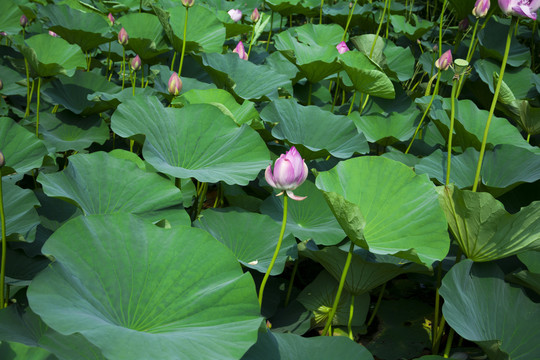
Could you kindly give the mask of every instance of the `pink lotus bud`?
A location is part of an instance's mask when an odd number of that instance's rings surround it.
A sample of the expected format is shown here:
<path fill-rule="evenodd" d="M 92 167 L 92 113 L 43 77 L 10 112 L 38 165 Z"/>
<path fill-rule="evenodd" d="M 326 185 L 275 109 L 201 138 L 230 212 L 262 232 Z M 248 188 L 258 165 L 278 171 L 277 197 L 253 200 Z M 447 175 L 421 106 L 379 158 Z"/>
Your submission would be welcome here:
<path fill-rule="evenodd" d="M 59 35 L 58 35 L 54 32 L 50 30 L 48 32 L 50 36 L 55 37 L 59 37 Z"/>
<path fill-rule="evenodd" d="M 4 166 L 5 164 L 5 157 L 2 151 L 0 151 L 0 168 Z"/>
<path fill-rule="evenodd" d="M 251 17 L 252 22 L 257 23 L 260 18 L 260 14 L 257 8 L 255 8 L 252 13 L 250 19 Z"/>
<path fill-rule="evenodd" d="M 469 26 L 469 21 L 467 17 L 460 21 L 458 25 L 458 29 L 463 32 L 465 32 Z"/>
<path fill-rule="evenodd" d="M 336 47 L 339 54 L 342 54 L 346 52 L 350 51 L 350 50 L 344 41 L 341 41 Z"/>
<path fill-rule="evenodd" d="M 1 31 L 0 34 L 2 36 L 7 36 L 7 33 L 3 31 Z"/>
<path fill-rule="evenodd" d="M 242 18 L 242 14 L 241 10 L 236 9 L 232 9 L 228 11 L 228 13 L 233 21 L 236 22 L 240 21 Z"/>
<path fill-rule="evenodd" d="M 138 71 L 141 67 L 142 63 L 140 58 L 139 55 L 136 55 L 131 61 L 131 67 L 134 71 Z"/>
<path fill-rule="evenodd" d="M 446 70 L 449 68 L 453 61 L 451 50 L 449 50 L 442 54 L 440 58 L 436 60 L 435 65 L 436 67 L 442 71 Z"/>
<path fill-rule="evenodd" d="M 536 11 L 540 8 L 540 0 L 498 0 L 498 4 L 501 9 L 506 15 L 525 16 L 536 21 L 537 17 Z"/>
<path fill-rule="evenodd" d="M 179 94 L 181 92 L 182 88 L 182 82 L 177 73 L 175 71 L 171 76 L 168 82 L 168 90 L 170 94 L 175 96 Z"/>
<path fill-rule="evenodd" d="M 235 53 L 237 53 L 240 58 L 240 59 L 247 60 L 248 60 L 248 56 L 246 52 L 243 44 L 242 41 L 239 41 L 237 45 L 233 51 Z"/>
<path fill-rule="evenodd" d="M 182 0 L 182 3 L 184 7 L 188 8 L 193 6 L 194 4 L 194 0 Z"/>
<path fill-rule="evenodd" d="M 490 0 L 477 0 L 474 7 L 472 11 L 472 13 L 475 17 L 480 18 L 485 17 L 490 7 Z"/>
<path fill-rule="evenodd" d="M 118 34 L 118 42 L 123 46 L 127 45 L 129 40 L 129 37 L 125 29 L 125 28 L 122 27 L 122 28 Z"/>
<path fill-rule="evenodd" d="M 297 196 L 292 192 L 301 185 L 306 180 L 308 173 L 308 168 L 301 156 L 293 145 L 290 150 L 280 156 L 275 162 L 273 172 L 270 164 L 265 171 L 265 178 L 269 185 L 276 189 L 283 191 L 276 196 L 278 196 L 286 192 L 288 196 L 292 199 L 300 201 L 305 199 L 306 197 Z"/>
<path fill-rule="evenodd" d="M 28 24 L 28 20 L 26 16 L 24 15 L 23 14 L 20 18 L 20 25 L 24 28 Z"/>
<path fill-rule="evenodd" d="M 108 17 L 108 19 L 111 23 L 111 25 L 114 25 L 115 21 L 115 19 L 113 15 L 111 14 L 113 13 L 109 13 L 107 17 Z"/>

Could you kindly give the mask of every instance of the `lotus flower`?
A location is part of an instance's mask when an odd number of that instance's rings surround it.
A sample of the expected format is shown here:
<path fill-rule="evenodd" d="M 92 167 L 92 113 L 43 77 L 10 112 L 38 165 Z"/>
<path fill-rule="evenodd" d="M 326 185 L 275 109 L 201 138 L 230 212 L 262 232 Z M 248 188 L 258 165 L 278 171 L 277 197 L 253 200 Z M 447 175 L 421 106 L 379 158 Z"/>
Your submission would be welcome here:
<path fill-rule="evenodd" d="M 108 17 L 108 19 L 111 23 L 113 26 L 115 22 L 115 19 L 113 15 L 111 14 L 113 13 L 109 13 L 107 17 Z"/>
<path fill-rule="evenodd" d="M 290 150 L 280 156 L 275 162 L 273 172 L 270 164 L 265 171 L 265 178 L 269 185 L 279 190 L 284 190 L 277 195 L 278 196 L 286 192 L 291 199 L 300 201 L 305 199 L 306 197 L 297 196 L 292 192 L 301 185 L 306 180 L 308 173 L 308 168 L 301 156 L 293 145 Z"/>
<path fill-rule="evenodd" d="M 499 6 L 506 15 L 525 16 L 535 20 L 538 18 L 536 12 L 540 7 L 540 0 L 498 0 Z"/>
<path fill-rule="evenodd" d="M 242 18 L 242 14 L 241 10 L 236 9 L 232 9 L 228 11 L 228 13 L 233 21 L 236 22 L 240 21 Z"/>
<path fill-rule="evenodd" d="M 442 54 L 440 58 L 436 60 L 435 65 L 436 67 L 442 71 L 447 70 L 453 62 L 453 60 L 451 50 L 449 50 Z"/>
<path fill-rule="evenodd" d="M 118 34 L 118 42 L 123 46 L 127 45 L 129 40 L 129 37 L 125 29 L 125 28 L 122 27 L 122 28 Z"/>
<path fill-rule="evenodd" d="M 181 80 L 176 72 L 174 72 L 171 76 L 168 82 L 168 90 L 170 94 L 175 96 L 179 94 L 182 89 L 182 85 L 183 85 Z"/>
<path fill-rule="evenodd" d="M 182 3 L 184 7 L 188 8 L 193 6 L 194 4 L 194 0 L 182 0 Z"/>
<path fill-rule="evenodd" d="M 138 71 L 141 67 L 142 63 L 140 58 L 139 55 L 136 55 L 131 61 L 131 67 L 134 71 Z"/>
<path fill-rule="evenodd" d="M 48 32 L 50 36 L 55 37 L 59 37 L 59 35 L 58 35 L 54 32 L 50 30 Z"/>
<path fill-rule="evenodd" d="M 477 0 L 474 7 L 472 11 L 472 13 L 475 17 L 480 18 L 485 17 L 490 7 L 490 0 Z"/>
<path fill-rule="evenodd" d="M 24 28 L 28 24 L 28 20 L 26 16 L 24 15 L 23 14 L 20 18 L 20 25 Z"/>
<path fill-rule="evenodd" d="M 250 17 L 252 21 L 252 22 L 257 23 L 260 18 L 260 14 L 257 8 L 255 8 L 252 13 Z"/>
<path fill-rule="evenodd" d="M 243 44 L 242 41 L 239 41 L 237 45 L 233 51 L 235 53 L 237 53 L 240 58 L 240 59 L 247 60 L 248 60 L 248 56 L 246 52 Z"/>
<path fill-rule="evenodd" d="M 350 50 L 344 41 L 341 41 L 336 47 L 338 51 L 339 54 L 342 54 L 346 52 L 350 51 Z"/>

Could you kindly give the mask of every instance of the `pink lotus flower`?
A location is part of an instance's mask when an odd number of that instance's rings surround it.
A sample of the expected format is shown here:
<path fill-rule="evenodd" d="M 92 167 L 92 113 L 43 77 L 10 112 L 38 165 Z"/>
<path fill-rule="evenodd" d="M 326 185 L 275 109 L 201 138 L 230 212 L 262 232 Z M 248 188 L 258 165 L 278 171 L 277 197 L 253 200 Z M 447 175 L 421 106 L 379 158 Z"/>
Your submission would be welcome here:
<path fill-rule="evenodd" d="M 129 40 L 129 37 L 125 29 L 125 28 L 122 27 L 122 28 L 118 34 L 118 42 L 123 46 L 127 45 Z"/>
<path fill-rule="evenodd" d="M 248 56 L 246 52 L 243 44 L 242 41 L 239 41 L 237 45 L 233 51 L 235 53 L 237 53 L 240 58 L 240 59 L 247 60 L 248 60 Z"/>
<path fill-rule="evenodd" d="M 188 8 L 193 6 L 194 4 L 194 0 L 181 0 L 184 7 Z"/>
<path fill-rule="evenodd" d="M 269 185 L 278 190 L 282 190 L 283 191 L 276 195 L 278 196 L 286 192 L 291 199 L 300 201 L 305 199 L 306 197 L 297 196 L 292 192 L 301 185 L 306 180 L 308 173 L 308 168 L 301 156 L 293 145 L 290 150 L 280 156 L 275 162 L 273 172 L 270 164 L 265 171 L 265 178 Z"/>
<path fill-rule="evenodd" d="M 344 41 L 341 41 L 336 47 L 337 50 L 339 54 L 342 54 L 346 52 L 350 51 L 350 50 Z"/>
<path fill-rule="evenodd" d="M 442 71 L 447 70 L 453 62 L 453 60 L 451 50 L 449 50 L 442 54 L 440 58 L 436 60 L 435 65 L 436 67 Z"/>
<path fill-rule="evenodd" d="M 20 18 L 20 25 L 24 28 L 28 24 L 28 20 L 26 16 L 24 15 L 23 14 Z"/>
<path fill-rule="evenodd" d="M 176 72 L 173 72 L 168 82 L 168 90 L 170 94 L 175 96 L 179 94 L 181 92 L 182 88 L 183 85 L 181 80 Z"/>
<path fill-rule="evenodd" d="M 252 21 L 252 22 L 257 23 L 260 18 L 260 14 L 257 8 L 255 8 L 252 13 L 250 17 Z"/>
<path fill-rule="evenodd" d="M 536 12 L 540 7 L 540 0 L 498 0 L 499 6 L 506 15 L 525 16 L 535 20 L 538 18 Z"/>
<path fill-rule="evenodd" d="M 48 32 L 50 36 L 57 37 L 59 37 L 59 35 L 58 35 L 54 32 L 50 30 Z"/>
<path fill-rule="evenodd" d="M 130 64 L 132 69 L 135 71 L 138 71 L 141 67 L 142 63 L 140 58 L 139 55 L 135 55 L 137 56 L 132 59 Z"/>
<path fill-rule="evenodd" d="M 240 21 L 242 18 L 242 11 L 237 9 L 232 9 L 228 11 L 228 13 L 233 21 L 236 22 Z"/>
<path fill-rule="evenodd" d="M 477 0 L 474 7 L 472 11 L 472 13 L 475 17 L 480 18 L 485 17 L 490 7 L 490 0 Z"/>
<path fill-rule="evenodd" d="M 111 23 L 113 26 L 115 22 L 115 19 L 113 15 L 111 14 L 113 13 L 109 13 L 107 17 L 108 17 L 108 19 Z"/>

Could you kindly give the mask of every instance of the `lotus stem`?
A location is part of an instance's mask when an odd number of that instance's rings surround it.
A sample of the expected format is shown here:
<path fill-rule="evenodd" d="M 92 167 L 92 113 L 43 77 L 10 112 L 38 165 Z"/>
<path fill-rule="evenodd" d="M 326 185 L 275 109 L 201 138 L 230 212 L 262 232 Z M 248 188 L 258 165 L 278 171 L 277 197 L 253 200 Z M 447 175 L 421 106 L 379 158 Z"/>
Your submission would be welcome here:
<path fill-rule="evenodd" d="M 270 26 L 270 30 L 268 36 L 266 47 L 266 50 L 268 53 L 269 45 L 272 33 L 273 25 L 274 12 L 273 9 L 271 13 Z"/>
<path fill-rule="evenodd" d="M 122 90 L 124 89 L 125 83 L 125 47 L 123 47 L 123 57 L 121 66 L 122 78 Z"/>
<path fill-rule="evenodd" d="M 352 7 L 349 11 L 349 12 L 346 25 L 341 41 L 344 41 L 346 37 L 352 16 L 354 12 L 354 10 L 358 0 L 355 0 L 355 1 Z"/>
<path fill-rule="evenodd" d="M 439 59 L 442 55 L 442 31 L 444 18 L 444 14 L 447 4 L 447 0 L 444 0 L 443 5 L 440 16 L 439 27 L 439 37 L 438 41 Z"/>
<path fill-rule="evenodd" d="M 476 20 L 471 39 L 471 43 L 470 43 L 466 59 L 466 60 L 469 64 L 471 60 L 474 53 L 474 49 L 476 46 L 477 38 L 476 40 L 476 35 L 479 22 L 479 21 L 478 17 Z M 464 73 L 464 75 L 460 77 L 458 87 L 456 94 L 456 97 L 459 97 L 460 94 L 465 81 L 466 76 Z"/>
<path fill-rule="evenodd" d="M 106 70 L 106 77 L 107 77 L 110 67 L 110 58 L 111 46 L 111 42 L 108 43 L 109 47 L 107 55 Z"/>
<path fill-rule="evenodd" d="M 441 284 L 442 270 L 442 263 L 440 262 L 438 263 L 437 272 L 435 300 L 434 319 L 432 326 L 432 349 L 433 354 L 437 354 L 436 347 L 438 351 L 438 348 L 437 339 L 438 335 L 438 331 L 439 311 L 440 298 L 439 289 Z"/>
<path fill-rule="evenodd" d="M 324 2 L 324 0 L 321 0 L 320 10 L 319 23 L 320 24 L 322 24 L 322 14 Z"/>
<path fill-rule="evenodd" d="M 383 12 L 380 19 L 378 28 L 373 42 L 372 45 L 369 56 L 370 58 L 372 57 L 375 46 L 384 20 L 386 12 L 386 10 L 389 4 L 389 0 L 385 0 L 383 11 Z"/>
<path fill-rule="evenodd" d="M 0 211 L 1 225 L 2 247 L 1 261 L 0 276 L 0 309 L 6 307 L 8 298 L 5 298 L 5 277 L 6 255 L 7 248 L 6 229 L 6 223 L 4 209 L 3 201 L 2 182 L 2 174 L 0 170 Z"/>
<path fill-rule="evenodd" d="M 40 93 L 41 77 L 38 77 L 37 97 L 37 101 L 36 118 L 36 137 L 40 138 L 39 137 L 39 117 L 40 99 Z"/>
<path fill-rule="evenodd" d="M 339 73 L 338 71 L 336 83 L 336 87 L 332 104 L 331 111 L 332 113 L 334 110 L 334 108 L 337 100 L 339 88 Z"/>
<path fill-rule="evenodd" d="M 451 104 L 450 125 L 448 138 L 447 153 L 447 163 L 446 176 L 445 185 L 448 186 L 450 181 L 451 160 L 452 148 L 453 131 L 454 127 L 455 115 L 455 109 L 456 93 L 458 86 L 458 81 L 459 75 L 458 77 L 454 76 L 451 97 Z"/>
<path fill-rule="evenodd" d="M 352 325 L 354 310 L 354 304 L 355 296 L 353 295 L 351 295 L 350 303 L 350 307 L 348 323 L 348 334 L 350 339 L 354 341 L 354 336 L 352 330 Z"/>
<path fill-rule="evenodd" d="M 251 38 L 249 46 L 247 56 L 248 54 L 248 59 L 249 57 L 252 46 L 254 37 L 255 29 L 255 25 L 256 23 L 253 24 L 253 29 L 251 34 Z"/>
<path fill-rule="evenodd" d="M 179 66 L 178 75 L 180 78 L 183 65 L 184 56 L 185 56 L 186 36 L 187 31 L 188 13 L 189 7 L 185 7 L 186 11 L 186 14 L 184 24 L 183 38 L 182 47 L 181 57 Z"/>
<path fill-rule="evenodd" d="M 298 267 L 299 263 L 299 259 L 298 258 L 295 262 L 291 276 L 289 283 L 288 290 L 287 292 L 285 301 L 284 306 L 287 307 L 289 303 L 294 281 Z"/>
<path fill-rule="evenodd" d="M 352 93 L 354 94 L 353 95 L 351 100 L 351 104 L 349 108 L 348 113 L 347 115 L 351 115 L 349 114 L 351 113 L 353 108 L 356 95 L 356 91 Z"/>
<path fill-rule="evenodd" d="M 260 306 L 262 307 L 262 303 L 264 290 L 272 269 L 275 263 L 281 247 L 286 227 L 287 216 L 288 208 L 288 197 L 286 193 L 284 193 L 283 206 L 283 216 L 281 229 L 277 245 L 272 258 L 269 266 L 264 276 L 260 286 L 258 298 Z"/>
<path fill-rule="evenodd" d="M 326 323 L 325 327 L 322 332 L 322 336 L 326 336 L 329 330 L 336 312 L 343 289 L 348 270 L 350 266 L 354 249 L 354 244 L 351 240 L 351 244 L 347 256 L 346 260 L 341 276 L 336 295 L 333 305 Z"/>
<path fill-rule="evenodd" d="M 496 86 L 495 91 L 489 113 L 485 128 L 479 157 L 474 181 L 472 191 L 476 192 L 478 186 L 481 169 L 486 146 L 489 129 L 490 125 L 494 112 L 497 102 L 506 66 L 508 58 L 512 36 L 513 28 L 515 25 L 517 28 L 516 18 L 512 17 L 507 36 L 505 51 L 503 58 L 499 76 Z"/>
<path fill-rule="evenodd" d="M 26 58 L 24 58 L 26 74 L 27 95 L 27 106 L 26 108 L 24 117 L 26 118 L 29 114 L 30 109 L 29 111 L 33 90 L 33 81 L 32 84 L 32 91 L 30 88 L 30 83 L 29 68 L 28 63 Z"/>

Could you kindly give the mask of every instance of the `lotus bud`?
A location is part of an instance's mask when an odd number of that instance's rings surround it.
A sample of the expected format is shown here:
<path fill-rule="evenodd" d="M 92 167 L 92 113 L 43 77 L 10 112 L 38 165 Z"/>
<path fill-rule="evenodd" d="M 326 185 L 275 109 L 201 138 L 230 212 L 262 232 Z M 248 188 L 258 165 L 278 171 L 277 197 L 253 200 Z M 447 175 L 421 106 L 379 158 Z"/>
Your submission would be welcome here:
<path fill-rule="evenodd" d="M 111 14 L 113 13 L 109 13 L 107 17 L 108 17 L 108 19 L 111 23 L 111 25 L 114 25 L 115 21 L 115 19 L 113 15 Z"/>
<path fill-rule="evenodd" d="M 28 20 L 26 16 L 24 15 L 23 14 L 20 18 L 20 24 L 24 29 L 28 23 Z"/>
<path fill-rule="evenodd" d="M 432 49 L 433 52 L 437 52 L 438 50 L 438 46 L 439 45 L 435 44 Z"/>
<path fill-rule="evenodd" d="M 55 37 L 59 37 L 59 35 L 58 35 L 54 32 L 50 30 L 48 32 L 50 36 Z"/>
<path fill-rule="evenodd" d="M 134 71 L 138 71 L 141 67 L 142 63 L 140 58 L 139 55 L 136 55 L 131 61 L 131 67 Z"/>
<path fill-rule="evenodd" d="M 231 18 L 234 22 L 237 22 L 241 20 L 242 18 L 242 14 L 241 10 L 236 9 L 232 9 L 228 11 L 228 13 Z"/>
<path fill-rule="evenodd" d="M 260 14 L 257 8 L 255 8 L 252 13 L 250 19 L 251 17 L 252 22 L 254 23 L 258 22 L 260 18 Z"/>
<path fill-rule="evenodd" d="M 452 63 L 453 61 L 451 50 L 449 50 L 442 54 L 440 58 L 436 60 L 435 65 L 439 70 L 443 71 L 448 69 Z"/>
<path fill-rule="evenodd" d="M 4 166 L 5 164 L 5 157 L 2 151 L 0 151 L 0 168 Z"/>
<path fill-rule="evenodd" d="M 247 60 L 248 60 L 248 56 L 246 52 L 243 44 L 242 41 L 239 41 L 237 45 L 233 51 L 235 53 L 237 53 L 240 58 L 240 59 Z"/>
<path fill-rule="evenodd" d="M 464 32 L 468 29 L 469 25 L 469 21 L 467 17 L 460 21 L 458 25 L 458 29 L 462 32 Z"/>
<path fill-rule="evenodd" d="M 181 80 L 176 72 L 174 72 L 171 76 L 168 82 L 168 90 L 170 94 L 175 96 L 179 94 L 180 93 L 182 89 L 182 85 L 183 85 Z"/>
<path fill-rule="evenodd" d="M 193 6 L 194 4 L 194 0 L 182 0 L 182 3 L 184 7 L 188 8 Z"/>
<path fill-rule="evenodd" d="M 524 16 L 536 20 L 537 16 L 536 12 L 540 7 L 540 0 L 498 0 L 499 6 L 503 12 L 507 15 Z"/>
<path fill-rule="evenodd" d="M 123 46 L 127 45 L 129 40 L 129 37 L 125 29 L 125 28 L 122 27 L 122 28 L 118 34 L 118 42 Z"/>
<path fill-rule="evenodd" d="M 2 36 L 7 36 L 7 33 L 3 31 L 1 31 L 0 34 Z"/>
<path fill-rule="evenodd" d="M 472 12 L 473 15 L 478 18 L 481 18 L 486 16 L 490 7 L 490 0 L 477 0 L 473 9 Z"/>
<path fill-rule="evenodd" d="M 291 199 L 300 201 L 305 199 L 306 197 L 297 196 L 292 192 L 301 185 L 306 180 L 308 173 L 308 168 L 301 156 L 294 146 L 284 154 L 282 154 L 275 162 L 273 172 L 270 164 L 265 171 L 265 178 L 269 185 L 278 190 L 282 190 L 277 196 L 282 195 L 285 191 Z"/>
<path fill-rule="evenodd" d="M 352 9 L 353 5 L 352 1 L 351 3 L 350 1 L 348 7 L 349 5 L 349 9 Z"/>
<path fill-rule="evenodd" d="M 341 41 L 336 47 L 337 50 L 339 54 L 342 54 L 346 52 L 350 51 L 350 50 L 344 41 Z"/>

